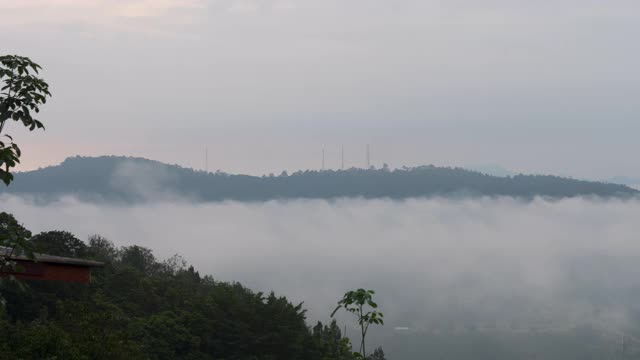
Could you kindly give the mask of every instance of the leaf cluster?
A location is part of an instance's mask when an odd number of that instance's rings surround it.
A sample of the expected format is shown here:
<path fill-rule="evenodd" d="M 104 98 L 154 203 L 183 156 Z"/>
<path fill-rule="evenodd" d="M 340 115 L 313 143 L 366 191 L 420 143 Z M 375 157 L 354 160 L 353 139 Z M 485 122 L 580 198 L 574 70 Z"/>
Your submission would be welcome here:
<path fill-rule="evenodd" d="M 5 55 L 0 57 L 0 135 L 3 131 L 6 121 L 11 120 L 20 122 L 31 131 L 38 129 L 44 129 L 44 124 L 33 116 L 40 111 L 40 106 L 44 104 L 51 95 L 48 84 L 42 79 L 37 76 L 42 67 L 26 57 L 14 55 Z M 21 153 L 19 148 L 7 134 L 4 139 L 0 141 L 0 180 L 8 185 L 14 179 L 10 170 L 18 164 Z"/>
<path fill-rule="evenodd" d="M 31 130 L 38 128 L 44 128 L 43 124 L 33 117 L 33 112 L 39 113 L 41 105 L 46 103 L 47 97 L 51 95 L 48 84 L 42 79 L 36 76 L 41 68 L 41 66 L 35 63 L 28 58 L 15 55 L 0 56 L 0 79 L 2 83 L 0 90 L 0 123 L 10 119 L 21 122 Z"/>
<path fill-rule="evenodd" d="M 13 143 L 13 138 L 10 136 L 5 134 L 3 137 L 0 137 L 0 181 L 4 182 L 8 186 L 14 178 L 10 170 L 16 166 L 19 162 L 19 159 L 21 155 L 21 151 L 17 144 Z"/>
<path fill-rule="evenodd" d="M 377 324 L 382 325 L 384 324 L 383 313 L 377 311 L 378 305 L 373 300 L 373 296 L 376 292 L 372 290 L 359 289 L 352 291 L 348 291 L 338 303 L 338 305 L 334 310 L 331 315 L 333 318 L 337 311 L 343 308 L 348 312 L 354 314 L 358 317 L 358 324 L 361 325 Z M 363 310 L 365 306 L 369 306 L 372 310 L 366 312 Z"/>
<path fill-rule="evenodd" d="M 359 352 L 354 352 L 354 357 L 362 359 L 367 359 L 365 342 L 368 331 L 371 324 L 384 325 L 384 315 L 377 310 L 378 306 L 373 300 L 374 291 L 360 288 L 356 290 L 346 292 L 343 297 L 338 303 L 331 315 L 332 318 L 341 308 L 357 317 L 357 321 L 361 331 L 361 339 Z"/>

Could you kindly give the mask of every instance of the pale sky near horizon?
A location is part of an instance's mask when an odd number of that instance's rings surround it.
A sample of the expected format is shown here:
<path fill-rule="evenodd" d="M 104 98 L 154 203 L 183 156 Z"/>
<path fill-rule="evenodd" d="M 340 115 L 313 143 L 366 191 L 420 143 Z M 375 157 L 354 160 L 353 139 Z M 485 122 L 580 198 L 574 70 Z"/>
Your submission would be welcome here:
<path fill-rule="evenodd" d="M 113 154 L 139 156 L 202 169 L 205 147 L 209 150 L 209 169 L 256 174 L 320 167 L 322 147 L 326 149 L 327 167 L 339 168 L 341 143 L 346 147 L 346 166 L 362 166 L 365 161 L 365 144 L 371 143 L 373 164 L 380 166 L 384 161 L 394 167 L 430 164 L 458 166 L 498 164 L 515 171 L 559 174 L 592 179 L 623 175 L 640 176 L 637 158 L 640 108 L 640 2 L 628 0 L 485 0 L 0 0 L 0 52 L 26 55 L 41 64 L 54 96 L 40 115 L 48 130 L 30 135 L 13 123 L 7 128 L 24 150 L 22 170 L 58 163 L 68 156 Z"/>

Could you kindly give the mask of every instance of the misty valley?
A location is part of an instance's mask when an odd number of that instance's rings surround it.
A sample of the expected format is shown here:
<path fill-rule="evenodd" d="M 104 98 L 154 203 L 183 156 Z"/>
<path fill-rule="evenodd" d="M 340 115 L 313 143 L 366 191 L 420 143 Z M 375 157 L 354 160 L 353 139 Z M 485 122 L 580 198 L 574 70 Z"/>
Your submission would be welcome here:
<path fill-rule="evenodd" d="M 343 336 L 358 344 L 358 329 L 348 314 L 329 315 L 343 292 L 355 288 L 375 289 L 376 300 L 385 315 L 385 324 L 371 329 L 368 342 L 382 348 L 388 359 L 605 359 L 634 358 L 640 355 L 640 309 L 636 303 L 640 293 L 640 246 L 635 237 L 640 204 L 634 190 L 616 185 L 585 183 L 587 190 L 613 191 L 605 196 L 589 193 L 552 197 L 547 194 L 562 193 L 554 182 L 545 184 L 547 196 L 483 196 L 462 190 L 450 196 L 322 198 L 207 201 L 169 192 L 166 181 L 179 182 L 177 174 L 122 158 L 97 158 L 95 163 L 118 160 L 122 166 L 113 166 L 97 198 L 56 189 L 54 198 L 28 192 L 28 184 L 38 184 L 38 176 L 53 178 L 54 169 L 16 175 L 25 180 L 17 193 L 2 194 L 2 205 L 32 232 L 40 252 L 106 261 L 105 269 L 95 269 L 91 285 L 30 284 L 27 293 L 13 288 L 6 294 L 8 317 L 24 325 L 3 324 L 6 335 L 19 343 L 36 341 L 54 352 L 107 353 L 113 358 L 126 354 L 132 358 L 251 358 L 256 351 L 264 358 L 338 359 L 348 353 L 342 342 Z M 110 327 L 109 335 L 99 347 L 89 340 Z M 50 186 L 64 187 L 64 182 L 48 181 Z M 89 318 L 76 312 L 87 307 Z M 459 170 L 464 176 L 485 176 Z M 327 337 L 339 342 L 327 346 Z M 251 344 L 238 349 L 236 342 Z M 88 178 L 94 172 L 81 171 Z"/>
<path fill-rule="evenodd" d="M 640 34 L 640 1 L 560 0 L 551 1 L 399 0 L 0 0 L 0 360 L 640 360 L 640 168 L 638 164 L 640 121 L 640 46 L 633 45 Z"/>

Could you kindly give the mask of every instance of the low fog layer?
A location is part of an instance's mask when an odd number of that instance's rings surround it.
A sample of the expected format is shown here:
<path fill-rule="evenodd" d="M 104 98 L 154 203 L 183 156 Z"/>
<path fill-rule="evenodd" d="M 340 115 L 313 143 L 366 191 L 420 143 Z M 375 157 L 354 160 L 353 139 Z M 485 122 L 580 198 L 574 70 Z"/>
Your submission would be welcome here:
<path fill-rule="evenodd" d="M 238 281 L 251 288 L 266 291 L 273 290 L 295 301 L 304 300 L 311 320 L 327 320 L 335 302 L 345 290 L 356 287 L 375 288 L 388 322 L 379 335 L 392 332 L 394 327 L 409 327 L 410 331 L 446 331 L 458 328 L 559 329 L 588 324 L 616 331 L 632 327 L 640 291 L 639 201 L 573 199 L 551 202 L 542 199 L 524 203 L 509 199 L 383 201 L 368 200 L 266 202 L 258 204 L 226 203 L 195 205 L 177 202 L 127 207 L 98 206 L 67 199 L 44 206 L 6 195 L 0 199 L 2 210 L 11 212 L 32 231 L 67 230 L 84 239 L 91 234 L 103 235 L 119 245 L 136 244 L 152 248 L 159 258 L 181 254 L 201 272 L 226 281 Z"/>

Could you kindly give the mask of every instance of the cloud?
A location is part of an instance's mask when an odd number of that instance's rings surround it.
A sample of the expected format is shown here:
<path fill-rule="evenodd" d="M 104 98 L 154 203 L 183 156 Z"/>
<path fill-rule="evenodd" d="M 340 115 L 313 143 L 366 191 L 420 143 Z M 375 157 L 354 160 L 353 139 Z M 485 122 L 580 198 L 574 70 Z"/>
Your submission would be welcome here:
<path fill-rule="evenodd" d="M 153 17 L 170 15 L 174 10 L 202 10 L 205 6 L 205 2 L 201 0 L 139 0 L 132 2 L 128 2 L 119 9 L 119 13 L 121 16 L 132 17 Z"/>
<path fill-rule="evenodd" d="M 32 231 L 59 229 L 71 231 L 84 238 L 97 232 L 120 245 L 138 244 L 154 249 L 160 258 L 180 253 L 201 272 L 226 281 L 239 281 L 256 290 L 274 290 L 296 301 L 305 301 L 312 319 L 326 320 L 333 304 L 345 290 L 356 287 L 375 288 L 388 321 L 387 333 L 396 326 L 425 330 L 458 326 L 566 329 L 585 324 L 616 330 L 629 326 L 629 319 L 640 310 L 632 294 L 640 285 L 640 244 L 636 239 L 640 201 L 597 201 L 582 199 L 522 202 L 511 199 L 459 200 L 411 200 L 399 202 L 378 200 L 298 201 L 248 204 L 235 202 L 193 205 L 183 201 L 128 207 L 92 205 L 69 198 L 50 205 L 41 206 L 20 198 L 3 197 L 3 210 L 12 212 Z"/>
<path fill-rule="evenodd" d="M 8 15 L 6 21 L 2 20 L 5 26 L 10 25 L 77 24 L 85 24 L 98 27 L 115 27 L 119 22 L 146 19 L 164 20 L 170 22 L 183 21 L 194 16 L 199 11 L 205 8 L 207 1 L 203 0 L 23 0 L 19 1 L 5 0 L 0 0 L 0 10 Z"/>
<path fill-rule="evenodd" d="M 125 161 L 117 166 L 109 182 L 111 186 L 118 191 L 122 191 L 133 198 L 146 201 L 154 199 L 163 199 L 167 202 L 176 196 L 163 190 L 172 182 L 177 179 L 164 167 L 160 167 L 145 163 L 138 163 L 131 161 Z"/>
<path fill-rule="evenodd" d="M 258 11 L 260 8 L 259 2 L 258 1 L 246 0 L 237 0 L 239 1 L 234 1 L 229 8 L 230 13 L 231 12 L 244 13 L 249 13 Z"/>
<path fill-rule="evenodd" d="M 0 0 L 0 10 L 10 15 L 2 22 L 17 23 L 57 23 L 75 21 L 98 23 L 125 18 L 170 18 L 185 12 L 197 13 L 212 10 L 212 13 L 250 13 L 259 11 L 274 12 L 296 10 L 300 13 L 330 13 L 335 15 L 358 14 L 364 22 L 374 19 L 394 21 L 398 14 L 404 14 L 405 18 L 412 13 L 419 12 L 422 19 L 429 22 L 494 23 L 498 24 L 507 21 L 524 21 L 552 15 L 556 17 L 585 18 L 601 17 L 629 18 L 631 10 L 637 10 L 637 4 L 625 1 L 604 5 L 600 2 L 577 2 L 569 0 L 556 2 L 552 5 L 505 1 L 476 2 L 472 1 L 456 1 L 448 2 L 405 0 L 395 2 L 379 1 L 293 0 L 23 0 L 19 1 L 7 0 Z M 387 14 L 383 19 L 378 16 L 383 13 Z"/>

